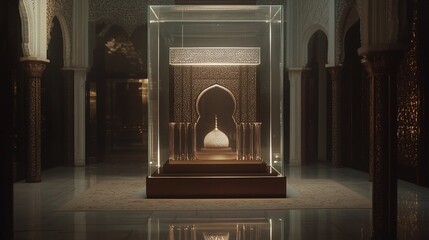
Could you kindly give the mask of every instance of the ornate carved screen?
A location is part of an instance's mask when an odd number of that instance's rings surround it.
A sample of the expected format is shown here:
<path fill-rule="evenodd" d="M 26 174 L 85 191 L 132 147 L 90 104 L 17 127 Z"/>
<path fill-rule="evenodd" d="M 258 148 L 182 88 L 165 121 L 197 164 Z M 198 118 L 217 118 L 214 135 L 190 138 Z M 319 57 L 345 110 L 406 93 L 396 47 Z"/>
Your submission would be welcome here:
<path fill-rule="evenodd" d="M 236 151 L 238 124 L 258 121 L 258 71 L 260 60 L 260 48 L 170 48 L 170 106 L 174 106 L 170 113 L 170 122 L 188 122 L 194 129 L 194 152 L 203 147 L 203 136 L 210 131 L 214 121 L 213 115 L 217 114 L 216 118 L 219 118 L 219 122 L 225 130 L 227 136 L 230 141 L 232 149 Z"/>

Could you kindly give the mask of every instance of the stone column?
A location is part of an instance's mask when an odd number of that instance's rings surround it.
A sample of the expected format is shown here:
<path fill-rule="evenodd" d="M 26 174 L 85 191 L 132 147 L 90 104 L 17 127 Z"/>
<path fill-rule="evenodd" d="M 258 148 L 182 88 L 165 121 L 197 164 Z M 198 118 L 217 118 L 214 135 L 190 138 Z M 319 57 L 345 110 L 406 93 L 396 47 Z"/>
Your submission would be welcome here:
<path fill-rule="evenodd" d="M 362 62 L 371 79 L 371 84 L 372 88 L 370 92 L 370 103 L 373 107 L 372 117 L 369 118 L 373 121 L 373 131 L 369 134 L 371 135 L 370 144 L 372 148 L 373 160 L 372 164 L 373 172 L 373 191 L 372 195 L 373 207 L 372 217 L 373 225 L 373 239 L 396 239 L 397 223 L 397 207 L 396 148 L 396 133 L 397 129 L 396 124 L 397 111 L 396 104 L 396 85 L 397 71 L 400 59 L 400 51 L 389 50 L 383 51 L 370 51 L 362 54 Z"/>
<path fill-rule="evenodd" d="M 341 141 L 340 110 L 340 106 L 339 104 L 341 100 L 340 97 L 340 82 L 342 77 L 341 74 L 342 66 L 337 64 L 337 66 L 327 67 L 331 80 L 331 90 L 332 94 L 331 107 L 332 112 L 331 117 L 331 148 L 331 158 L 332 156 L 331 162 L 332 166 L 336 167 L 340 167 L 342 164 L 342 157 L 340 153 L 340 149 L 339 145 Z"/>
<path fill-rule="evenodd" d="M 85 112 L 86 90 L 86 83 L 88 64 L 88 30 L 89 4 L 87 0 L 73 0 L 73 26 L 72 51 L 71 53 L 72 57 L 71 66 L 68 66 L 69 70 L 73 71 L 73 89 L 74 124 L 74 166 L 84 166 L 86 162 L 85 151 Z"/>
<path fill-rule="evenodd" d="M 301 104 L 302 100 L 302 94 L 301 83 L 302 73 L 308 69 L 304 68 L 290 68 L 288 69 L 290 84 L 290 148 L 289 165 L 302 165 L 301 152 L 301 122 L 302 108 Z"/>
<path fill-rule="evenodd" d="M 66 166 L 74 166 L 74 71 L 71 69 L 64 68 L 62 71 L 64 78 L 64 101 L 65 101 L 64 105 L 65 109 L 64 110 L 65 117 L 64 121 L 65 135 L 64 143 L 65 141 L 65 159 L 64 161 Z"/>
<path fill-rule="evenodd" d="M 28 182 L 41 182 L 41 78 L 49 60 L 39 60 L 27 58 L 22 58 L 21 60 L 27 74 L 27 78 L 24 84 L 25 92 L 25 103 L 26 107 L 25 122 L 26 126 L 25 137 L 25 145 L 27 169 L 26 180 Z"/>
<path fill-rule="evenodd" d="M 86 128 L 85 127 L 86 122 L 85 115 L 85 109 L 86 83 L 87 69 L 74 69 L 74 94 L 73 98 L 74 110 L 74 162 L 75 166 L 83 166 L 86 164 L 85 151 Z"/>

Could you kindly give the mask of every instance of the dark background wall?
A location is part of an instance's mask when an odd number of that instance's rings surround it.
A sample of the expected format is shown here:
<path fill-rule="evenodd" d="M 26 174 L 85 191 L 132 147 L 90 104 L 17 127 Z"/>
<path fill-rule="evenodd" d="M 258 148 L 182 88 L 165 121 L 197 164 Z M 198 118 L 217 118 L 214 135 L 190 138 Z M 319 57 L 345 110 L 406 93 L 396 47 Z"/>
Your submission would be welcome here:
<path fill-rule="evenodd" d="M 19 65 L 18 50 L 21 42 L 20 38 L 21 28 L 18 7 L 18 1 L 10 0 L 0 2 L 0 31 L 3 37 L 0 40 L 0 53 L 3 60 L 0 69 L 0 110 L 2 113 L 2 125 L 0 129 L 0 179 L 1 183 L 0 192 L 1 196 L 0 201 L 0 206 L 2 210 L 2 222 L 0 230 L 0 239 L 13 239 L 13 149 L 13 83 L 12 79 L 15 71 L 15 75 Z"/>
<path fill-rule="evenodd" d="M 360 47 L 360 22 L 358 21 L 352 25 L 346 34 L 344 43 L 345 49 L 345 56 L 343 64 L 343 76 L 340 89 L 341 122 L 341 132 L 339 149 L 345 166 L 368 172 L 369 168 L 369 80 L 366 76 L 365 72 L 360 62 L 361 59 L 356 50 Z"/>

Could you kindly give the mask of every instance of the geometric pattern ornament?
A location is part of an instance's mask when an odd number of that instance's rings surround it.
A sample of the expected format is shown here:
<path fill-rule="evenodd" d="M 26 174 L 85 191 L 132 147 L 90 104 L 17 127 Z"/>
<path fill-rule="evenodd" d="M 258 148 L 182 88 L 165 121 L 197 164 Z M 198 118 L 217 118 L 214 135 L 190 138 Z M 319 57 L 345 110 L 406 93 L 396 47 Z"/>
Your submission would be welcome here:
<path fill-rule="evenodd" d="M 260 65 L 260 47 L 200 47 L 178 48 L 173 47 L 169 49 L 169 57 L 170 65 Z"/>

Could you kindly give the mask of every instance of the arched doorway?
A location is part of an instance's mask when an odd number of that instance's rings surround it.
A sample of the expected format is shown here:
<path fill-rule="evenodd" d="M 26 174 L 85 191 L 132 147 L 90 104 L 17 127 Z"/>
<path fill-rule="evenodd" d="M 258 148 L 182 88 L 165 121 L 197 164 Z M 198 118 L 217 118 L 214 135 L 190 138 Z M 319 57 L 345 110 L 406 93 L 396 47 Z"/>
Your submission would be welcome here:
<path fill-rule="evenodd" d="M 229 140 L 230 146 L 235 148 L 234 139 L 236 139 L 235 135 L 237 130 L 236 127 L 237 124 L 234 118 L 234 113 L 236 109 L 236 101 L 232 93 L 226 88 L 216 84 L 204 90 L 197 99 L 196 108 L 197 106 L 198 119 L 196 123 L 196 140 L 197 138 L 196 147 L 199 151 L 203 146 L 203 139 L 210 131 L 214 129 L 215 119 L 220 130 L 226 133 Z"/>
<path fill-rule="evenodd" d="M 64 164 L 65 154 L 65 124 L 64 120 L 65 108 L 64 100 L 65 90 L 64 77 L 62 71 L 64 65 L 63 52 L 64 47 L 62 29 L 59 21 L 57 17 L 54 17 L 50 34 L 51 38 L 47 50 L 47 56 L 50 61 L 45 70 L 41 83 L 42 93 L 41 92 L 42 112 L 42 169 L 46 169 L 62 165 Z"/>
<path fill-rule="evenodd" d="M 327 88 L 327 74 L 326 70 L 328 41 L 326 36 L 320 29 L 313 34 L 308 44 L 308 59 L 307 68 L 309 68 L 304 77 L 302 83 L 302 163 L 305 164 L 315 163 L 319 161 L 326 161 L 327 151 L 327 99 L 328 95 Z"/>
<path fill-rule="evenodd" d="M 95 28 L 96 39 L 93 54 L 93 62 L 89 75 L 87 114 L 87 138 L 91 139 L 87 144 L 89 162 L 102 161 L 106 155 L 117 153 L 140 153 L 145 151 L 147 146 L 144 135 L 147 131 L 146 121 L 147 115 L 147 92 L 146 53 L 145 48 L 139 40 L 146 37 L 145 27 L 139 27 L 131 36 L 120 26 L 100 22 Z"/>

